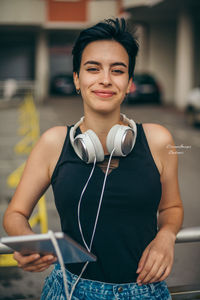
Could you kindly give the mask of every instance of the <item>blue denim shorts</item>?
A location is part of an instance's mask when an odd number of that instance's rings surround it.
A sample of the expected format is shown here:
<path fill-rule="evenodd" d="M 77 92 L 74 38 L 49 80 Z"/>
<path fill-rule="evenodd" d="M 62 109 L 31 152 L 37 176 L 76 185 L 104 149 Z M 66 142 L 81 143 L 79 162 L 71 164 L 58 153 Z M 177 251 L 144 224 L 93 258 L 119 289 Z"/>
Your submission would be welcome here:
<path fill-rule="evenodd" d="M 98 300 L 137 300 L 141 299 L 156 300 L 172 300 L 165 281 L 153 283 L 148 284 L 140 286 L 136 283 L 120 284 L 113 284 L 90 280 L 84 279 L 80 279 L 73 293 L 72 300 Z M 40 300 L 66 300 L 65 292 L 64 289 L 62 272 L 59 264 L 56 264 L 54 269 L 46 279 Z M 67 275 L 69 294 L 71 289 L 71 288 L 76 280 L 77 276 L 66 270 L 66 275 Z"/>

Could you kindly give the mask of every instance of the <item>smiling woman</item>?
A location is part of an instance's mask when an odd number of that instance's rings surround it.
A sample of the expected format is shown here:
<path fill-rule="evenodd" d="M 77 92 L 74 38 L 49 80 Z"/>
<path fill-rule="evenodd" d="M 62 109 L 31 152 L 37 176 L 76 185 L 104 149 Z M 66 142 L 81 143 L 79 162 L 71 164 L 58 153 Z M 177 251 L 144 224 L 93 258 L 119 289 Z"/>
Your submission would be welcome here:
<path fill-rule="evenodd" d="M 66 264 L 66 273 L 71 294 L 70 299 L 100 299 L 148 299 L 167 300 L 171 299 L 165 280 L 170 273 L 173 263 L 175 239 L 183 221 L 183 209 L 179 191 L 177 172 L 177 154 L 169 155 L 168 145 L 174 145 L 173 139 L 169 131 L 161 125 L 136 123 L 120 113 L 120 107 L 131 86 L 138 47 L 136 40 L 127 30 L 124 19 L 108 19 L 82 31 L 76 41 L 73 50 L 73 76 L 76 89 L 81 92 L 84 110 L 84 117 L 74 125 L 54 127 L 44 133 L 34 148 L 27 161 L 23 176 L 4 217 L 4 226 L 9 235 L 34 234 L 27 221 L 41 195 L 51 183 L 53 189 L 56 207 L 59 213 L 62 231 L 70 236 L 97 256 L 97 261 L 86 265 L 78 264 Z M 66 299 L 62 281 L 64 277 L 58 263 L 50 275 L 46 280 L 41 299 Z M 14 257 L 20 267 L 27 271 L 41 272 L 54 262 L 56 258 L 46 255 L 42 257 L 33 255 L 25 256 L 15 252 Z"/>

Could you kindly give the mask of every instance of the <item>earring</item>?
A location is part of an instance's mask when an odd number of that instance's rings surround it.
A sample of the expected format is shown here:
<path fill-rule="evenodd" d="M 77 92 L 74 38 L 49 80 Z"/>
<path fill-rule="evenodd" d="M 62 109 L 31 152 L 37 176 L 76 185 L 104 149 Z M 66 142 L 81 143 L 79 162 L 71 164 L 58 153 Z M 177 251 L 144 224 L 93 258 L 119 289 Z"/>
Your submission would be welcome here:
<path fill-rule="evenodd" d="M 80 94 L 80 89 L 76 89 L 77 94 Z"/>

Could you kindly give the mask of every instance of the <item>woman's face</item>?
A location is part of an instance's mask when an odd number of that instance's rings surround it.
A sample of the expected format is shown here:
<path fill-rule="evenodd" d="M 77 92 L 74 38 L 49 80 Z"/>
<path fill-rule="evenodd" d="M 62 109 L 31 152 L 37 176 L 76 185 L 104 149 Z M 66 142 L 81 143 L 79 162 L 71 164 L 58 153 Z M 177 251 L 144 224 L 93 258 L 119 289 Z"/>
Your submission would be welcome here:
<path fill-rule="evenodd" d="M 119 111 L 120 105 L 122 102 L 131 85 L 132 79 L 129 80 L 128 67 L 129 69 L 129 57 L 124 47 L 119 42 L 103 40 L 92 42 L 87 45 L 82 54 L 82 57 L 79 75 L 74 72 L 74 81 L 77 89 L 81 90 L 85 110 L 106 113 L 111 112 L 115 110 Z"/>

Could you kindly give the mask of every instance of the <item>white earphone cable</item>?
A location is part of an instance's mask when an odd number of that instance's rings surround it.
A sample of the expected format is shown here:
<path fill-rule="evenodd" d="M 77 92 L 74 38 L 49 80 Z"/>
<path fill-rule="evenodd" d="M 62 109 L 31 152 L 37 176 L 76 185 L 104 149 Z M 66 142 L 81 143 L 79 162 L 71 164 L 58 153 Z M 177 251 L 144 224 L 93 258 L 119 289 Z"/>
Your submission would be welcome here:
<path fill-rule="evenodd" d="M 90 252 L 90 250 L 85 240 L 83 233 L 81 224 L 80 219 L 80 207 L 83 195 L 86 189 L 91 178 L 94 171 L 94 170 L 96 163 L 96 156 L 94 162 L 93 167 L 86 183 L 82 191 L 78 204 L 78 222 L 79 228 L 83 242 L 87 250 Z"/>
<path fill-rule="evenodd" d="M 94 237 L 96 230 L 96 228 L 99 216 L 101 206 L 104 193 L 106 181 L 107 179 L 109 169 L 112 157 L 115 150 L 115 148 L 114 148 L 111 153 L 109 159 L 105 175 L 103 185 L 101 194 L 98 207 L 96 218 L 94 226 L 92 235 L 90 243 L 90 248 L 89 246 L 90 252 L 92 247 Z"/>
<path fill-rule="evenodd" d="M 71 300 L 72 296 L 76 286 L 78 283 L 81 277 L 87 266 L 89 262 L 88 260 L 84 265 L 81 271 L 81 273 L 80 273 L 72 287 L 70 295 L 69 300 Z"/>
<path fill-rule="evenodd" d="M 89 248 L 85 240 L 83 235 L 82 228 L 80 220 L 80 206 L 83 195 L 90 180 L 93 173 L 96 162 L 96 158 L 94 162 L 93 168 L 87 181 L 85 187 L 84 187 L 79 200 L 78 207 L 78 221 L 79 227 L 84 244 L 89 252 L 91 252 L 91 250 L 94 238 L 95 233 L 100 211 L 101 206 L 106 182 L 110 165 L 113 154 L 115 150 L 116 149 L 113 149 L 110 155 L 106 171 L 103 184 L 102 190 L 99 202 L 97 213 L 94 226 L 92 235 Z M 71 300 L 71 298 L 77 284 L 86 268 L 89 262 L 86 262 L 82 269 L 80 274 L 77 279 L 72 288 L 70 295 L 71 296 L 69 300 Z"/>
<path fill-rule="evenodd" d="M 60 248 L 57 241 L 53 231 L 51 230 L 49 230 L 48 233 L 53 245 L 56 252 L 57 257 L 60 264 L 63 275 L 63 280 L 65 292 L 67 300 L 70 300 L 71 298 L 69 294 L 68 286 L 67 282 L 67 278 L 65 270 L 65 267 L 62 255 L 60 249 Z"/>
<path fill-rule="evenodd" d="M 79 200 L 78 207 L 78 223 L 82 239 L 85 246 L 89 253 L 91 250 L 96 230 L 98 220 L 101 206 L 107 178 L 111 160 L 115 149 L 113 149 L 110 155 L 105 175 L 101 194 L 100 198 L 96 217 L 92 235 L 89 248 L 86 242 L 84 237 L 80 220 L 80 207 L 83 195 L 93 174 L 96 163 L 96 158 L 95 158 L 92 170 L 86 183 L 83 189 Z M 89 261 L 86 262 L 83 267 L 80 273 L 72 287 L 70 294 L 69 293 L 67 281 L 67 276 L 66 274 L 64 262 L 62 256 L 59 245 L 53 232 L 53 231 L 49 230 L 48 233 L 50 237 L 60 264 L 63 275 L 63 278 L 64 288 L 67 300 L 71 300 L 74 290 L 87 266 L 89 263 Z"/>

